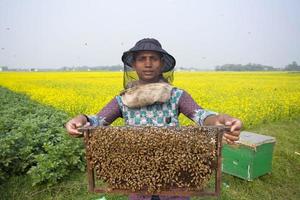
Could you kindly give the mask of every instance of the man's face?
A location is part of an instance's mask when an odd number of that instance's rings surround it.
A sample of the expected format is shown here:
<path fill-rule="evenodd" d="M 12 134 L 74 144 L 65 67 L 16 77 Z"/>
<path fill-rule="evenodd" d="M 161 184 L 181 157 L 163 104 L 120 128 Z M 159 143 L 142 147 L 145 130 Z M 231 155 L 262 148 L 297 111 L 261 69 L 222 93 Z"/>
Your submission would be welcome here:
<path fill-rule="evenodd" d="M 148 82 L 155 82 L 159 80 L 161 73 L 161 68 L 163 67 L 163 63 L 159 54 L 159 53 L 152 51 L 142 51 L 137 53 L 135 61 L 132 64 L 133 67 L 136 71 L 138 75 L 140 80 Z"/>

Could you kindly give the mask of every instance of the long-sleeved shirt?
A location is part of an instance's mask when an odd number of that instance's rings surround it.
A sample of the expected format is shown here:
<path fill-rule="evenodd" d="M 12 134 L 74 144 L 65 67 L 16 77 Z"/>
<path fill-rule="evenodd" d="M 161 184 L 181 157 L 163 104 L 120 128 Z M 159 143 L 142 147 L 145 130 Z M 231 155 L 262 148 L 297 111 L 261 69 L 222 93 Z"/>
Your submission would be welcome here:
<path fill-rule="evenodd" d="M 165 113 L 166 109 L 173 110 L 173 115 L 167 116 L 160 116 L 165 118 L 166 120 L 170 120 L 169 117 L 171 117 L 171 121 L 174 117 L 175 125 L 178 125 L 178 122 L 177 122 L 180 112 L 198 124 L 203 125 L 206 118 L 211 115 L 216 115 L 217 113 L 210 111 L 206 110 L 199 106 L 187 92 L 178 88 L 174 88 L 172 92 L 173 100 L 173 104 L 169 102 L 164 103 L 166 106 L 160 104 L 154 105 L 157 107 L 149 106 L 144 108 L 134 109 L 130 109 L 135 111 L 135 118 L 137 117 L 136 114 L 140 115 L 141 121 L 141 125 L 143 125 L 143 119 L 148 118 L 155 118 L 155 114 L 150 114 L 151 110 L 156 109 L 156 111 L 159 106 L 157 114 L 159 118 L 160 112 Z M 119 117 L 124 118 L 126 125 L 132 125 L 129 120 L 132 120 L 127 112 L 128 110 L 121 100 L 121 96 L 117 96 L 111 100 L 106 106 L 95 115 L 89 116 L 89 120 L 92 126 L 110 125 L 110 124 Z M 157 124 L 151 124 L 160 126 L 165 124 L 165 122 L 159 123 L 158 121 Z M 145 112 L 145 116 L 142 116 L 144 110 Z M 149 123 L 145 123 L 145 125 L 149 125 Z M 170 106 L 167 104 L 170 103 Z"/>

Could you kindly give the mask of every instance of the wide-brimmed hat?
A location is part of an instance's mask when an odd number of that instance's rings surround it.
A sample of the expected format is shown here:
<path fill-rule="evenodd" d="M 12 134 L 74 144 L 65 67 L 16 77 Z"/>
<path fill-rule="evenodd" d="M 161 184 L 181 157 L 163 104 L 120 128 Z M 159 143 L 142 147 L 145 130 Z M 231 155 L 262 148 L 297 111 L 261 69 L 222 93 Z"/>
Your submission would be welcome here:
<path fill-rule="evenodd" d="M 130 50 L 123 53 L 122 60 L 124 64 L 130 67 L 132 67 L 132 62 L 133 64 L 134 56 L 133 58 L 134 53 L 141 51 L 153 51 L 157 52 L 161 54 L 164 61 L 164 65 L 162 69 L 162 72 L 166 72 L 170 71 L 175 67 L 176 63 L 176 62 L 175 58 L 162 48 L 162 47 L 159 41 L 153 38 L 146 38 L 137 42 L 134 47 L 130 49 Z"/>

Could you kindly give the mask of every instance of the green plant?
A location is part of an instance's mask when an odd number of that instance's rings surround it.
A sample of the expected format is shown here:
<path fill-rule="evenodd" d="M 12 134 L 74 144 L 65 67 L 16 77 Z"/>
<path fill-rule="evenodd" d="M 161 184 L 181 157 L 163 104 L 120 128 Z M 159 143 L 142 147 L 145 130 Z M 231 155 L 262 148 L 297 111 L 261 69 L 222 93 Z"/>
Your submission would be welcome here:
<path fill-rule="evenodd" d="M 75 170 L 79 170 L 84 171 L 85 164 L 83 144 L 81 140 L 71 138 L 67 135 L 63 125 L 69 118 L 67 114 L 51 107 L 42 105 L 36 102 L 32 101 L 24 95 L 14 93 L 4 88 L 0 87 L 0 174 L 0 182 L 12 175 L 20 175 L 28 172 L 33 180 L 32 184 L 36 184 L 44 182 L 49 184 L 53 184 Z"/>

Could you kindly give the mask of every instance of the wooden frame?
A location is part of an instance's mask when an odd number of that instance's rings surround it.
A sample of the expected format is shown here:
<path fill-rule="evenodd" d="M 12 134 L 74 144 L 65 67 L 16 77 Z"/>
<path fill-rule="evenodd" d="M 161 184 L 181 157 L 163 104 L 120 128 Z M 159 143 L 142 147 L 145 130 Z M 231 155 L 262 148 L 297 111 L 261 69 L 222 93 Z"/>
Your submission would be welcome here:
<path fill-rule="evenodd" d="M 210 190 L 203 190 L 199 191 L 193 190 L 189 190 L 182 188 L 177 188 L 166 191 L 162 191 L 158 193 L 154 193 L 150 195 L 178 196 L 209 196 L 220 197 L 221 191 L 221 185 L 222 179 L 221 181 L 222 169 L 222 140 L 223 134 L 230 128 L 223 126 L 206 126 L 210 128 L 214 128 L 218 129 L 216 144 L 216 158 L 214 166 L 214 173 L 215 177 L 214 186 L 214 191 Z M 87 168 L 88 184 L 88 188 L 89 192 L 100 193 L 106 193 L 123 194 L 128 195 L 130 194 L 149 195 L 146 191 L 133 192 L 126 190 L 109 190 L 104 187 L 96 187 L 95 180 L 95 173 L 89 161 L 87 159 Z M 88 127 L 86 128 L 80 128 L 80 131 L 83 133 L 84 137 L 86 151 L 88 150 L 87 145 L 90 137 L 93 131 L 97 127 Z"/>

